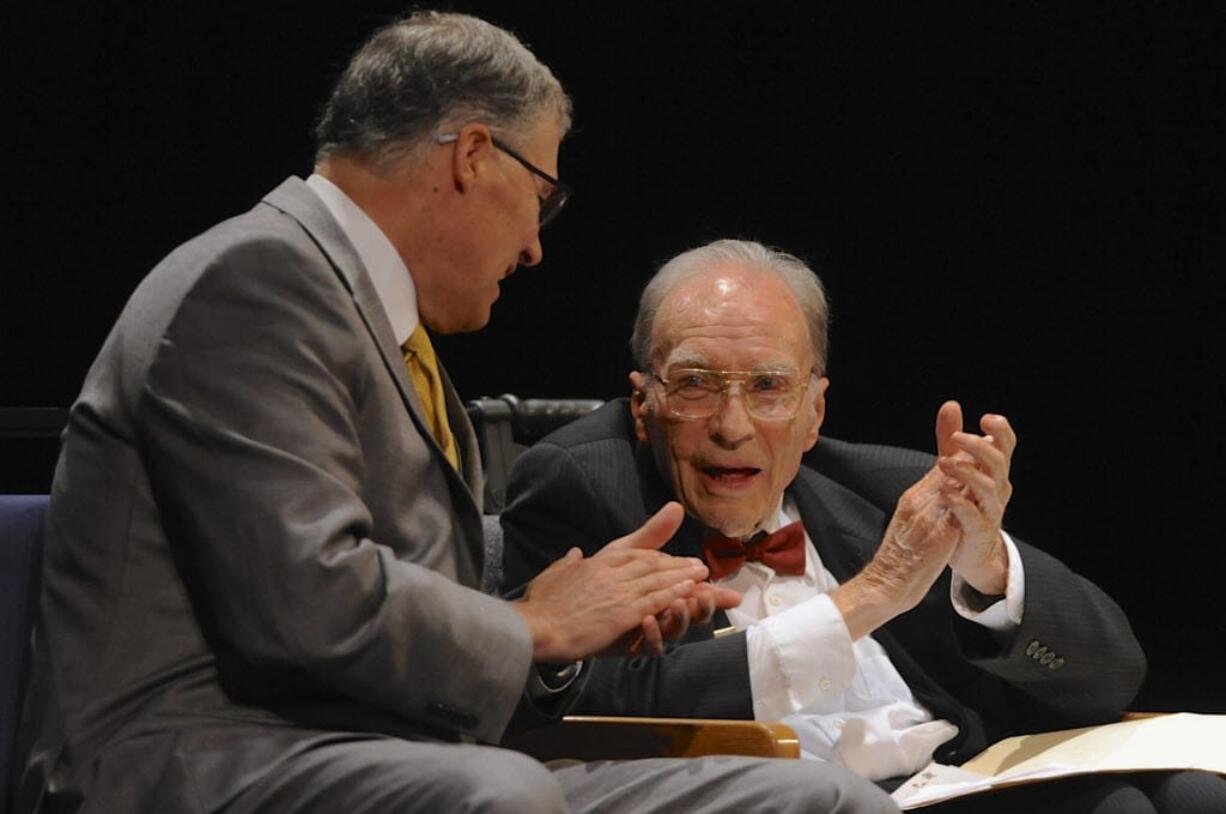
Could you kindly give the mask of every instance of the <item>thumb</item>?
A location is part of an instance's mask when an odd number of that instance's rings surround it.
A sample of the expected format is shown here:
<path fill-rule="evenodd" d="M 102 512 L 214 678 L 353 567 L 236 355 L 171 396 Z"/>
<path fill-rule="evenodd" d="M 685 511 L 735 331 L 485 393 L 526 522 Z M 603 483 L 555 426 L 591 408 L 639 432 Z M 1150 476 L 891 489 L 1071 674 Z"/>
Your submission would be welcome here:
<path fill-rule="evenodd" d="M 952 434 L 963 430 L 963 414 L 959 403 L 951 399 L 942 404 L 938 412 L 936 423 L 936 431 L 937 453 L 941 456 L 952 456 L 958 452 L 958 448 L 952 443 Z"/>
<path fill-rule="evenodd" d="M 684 511 L 678 502 L 670 501 L 645 522 L 639 529 L 610 543 L 606 548 L 637 549 L 659 549 L 676 533 L 684 517 Z"/>

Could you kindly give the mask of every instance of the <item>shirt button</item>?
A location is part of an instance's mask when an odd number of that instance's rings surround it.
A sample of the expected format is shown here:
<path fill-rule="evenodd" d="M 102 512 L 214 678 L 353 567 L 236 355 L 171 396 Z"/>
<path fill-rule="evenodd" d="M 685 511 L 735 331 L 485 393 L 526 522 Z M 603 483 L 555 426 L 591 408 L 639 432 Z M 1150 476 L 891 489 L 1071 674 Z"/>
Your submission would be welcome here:
<path fill-rule="evenodd" d="M 818 683 L 819 688 L 824 691 L 829 691 L 832 685 L 832 682 L 830 678 L 822 675 Z"/>
<path fill-rule="evenodd" d="M 778 607 L 782 601 L 779 597 L 775 596 L 771 596 L 768 600 L 768 604 L 773 607 Z"/>

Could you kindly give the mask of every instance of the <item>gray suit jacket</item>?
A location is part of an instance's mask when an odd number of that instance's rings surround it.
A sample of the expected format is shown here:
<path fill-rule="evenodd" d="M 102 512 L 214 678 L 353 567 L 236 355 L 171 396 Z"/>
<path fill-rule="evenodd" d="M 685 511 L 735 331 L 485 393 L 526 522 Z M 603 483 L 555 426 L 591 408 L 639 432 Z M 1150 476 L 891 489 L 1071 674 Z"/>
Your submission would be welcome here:
<path fill-rule="evenodd" d="M 1008 641 L 1000 641 L 984 628 L 960 617 L 951 607 L 948 569 L 916 608 L 890 622 L 874 634 L 916 696 L 932 712 L 959 725 L 960 735 L 937 751 L 937 760 L 958 764 L 1003 736 L 1114 720 L 1139 689 L 1146 663 L 1123 612 L 1101 590 L 1050 556 L 1016 539 L 1027 577 L 1023 624 Z M 504 573 L 509 586 L 526 580 L 573 545 L 589 553 L 638 526 L 672 496 L 648 449 L 637 441 L 626 399 L 618 399 L 547 437 L 517 460 L 508 488 L 508 506 L 502 515 L 505 538 Z M 788 490 L 825 565 L 841 583 L 855 575 L 873 556 L 899 496 L 932 465 L 932 456 L 899 448 L 853 444 L 822 437 Z M 744 633 L 712 638 L 712 625 L 692 629 L 686 642 L 658 659 L 595 659 L 573 712 L 753 718 Z M 664 550 L 683 556 L 702 556 L 702 526 L 689 517 Z"/>
<path fill-rule="evenodd" d="M 69 811 L 211 811 L 297 750 L 342 731 L 424 739 L 498 740 L 522 696 L 531 661 L 531 639 L 517 614 L 506 603 L 475 590 L 481 572 L 480 463 L 472 430 L 454 390 L 447 383 L 448 410 L 465 461 L 463 478 L 449 465 L 428 431 L 386 317 L 358 256 L 321 203 L 300 179 L 290 178 L 246 214 L 222 223 L 174 251 L 138 286 L 98 357 L 71 412 L 51 495 L 35 673 L 25 726 L 30 752 L 18 810 L 34 809 L 43 794 Z"/>

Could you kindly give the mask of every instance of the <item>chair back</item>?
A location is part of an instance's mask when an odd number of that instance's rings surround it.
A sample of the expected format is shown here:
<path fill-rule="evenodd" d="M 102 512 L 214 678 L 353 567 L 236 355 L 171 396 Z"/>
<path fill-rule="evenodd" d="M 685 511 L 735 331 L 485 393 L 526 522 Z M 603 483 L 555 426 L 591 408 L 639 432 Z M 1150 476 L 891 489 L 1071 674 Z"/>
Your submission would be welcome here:
<path fill-rule="evenodd" d="M 0 495 L 0 810 L 7 811 L 17 769 L 15 764 L 22 703 L 30 670 L 31 636 L 38 599 L 44 522 L 48 499 L 46 495 Z"/>
<path fill-rule="evenodd" d="M 495 398 L 480 398 L 469 401 L 466 406 L 478 438 L 485 477 L 484 511 L 488 514 L 498 514 L 505 508 L 506 488 L 512 466 L 516 458 L 529 446 L 558 428 L 600 407 L 604 402 L 593 399 L 520 399 L 510 393 Z"/>

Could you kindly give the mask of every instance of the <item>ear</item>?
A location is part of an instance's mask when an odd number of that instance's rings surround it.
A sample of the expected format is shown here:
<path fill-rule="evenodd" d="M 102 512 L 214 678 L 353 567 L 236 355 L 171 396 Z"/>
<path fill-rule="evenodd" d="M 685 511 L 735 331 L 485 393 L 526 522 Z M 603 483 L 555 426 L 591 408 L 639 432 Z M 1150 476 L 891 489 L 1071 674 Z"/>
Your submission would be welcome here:
<path fill-rule="evenodd" d="M 807 451 L 812 449 L 818 439 L 820 428 L 824 420 L 826 404 L 825 399 L 826 391 L 829 385 L 829 378 L 821 377 L 816 381 L 813 391 L 814 420 L 806 436 L 804 450 Z"/>
<path fill-rule="evenodd" d="M 453 182 L 457 191 L 468 192 L 490 167 L 495 151 L 492 133 L 487 125 L 479 123 L 470 123 L 461 127 L 452 146 L 451 167 Z"/>
<path fill-rule="evenodd" d="M 645 444 L 649 443 L 649 435 L 646 424 L 648 409 L 647 401 L 648 395 L 646 389 L 647 381 L 645 375 L 638 371 L 634 371 L 629 374 L 629 381 L 631 386 L 630 407 L 634 420 L 636 436 L 640 442 Z"/>

